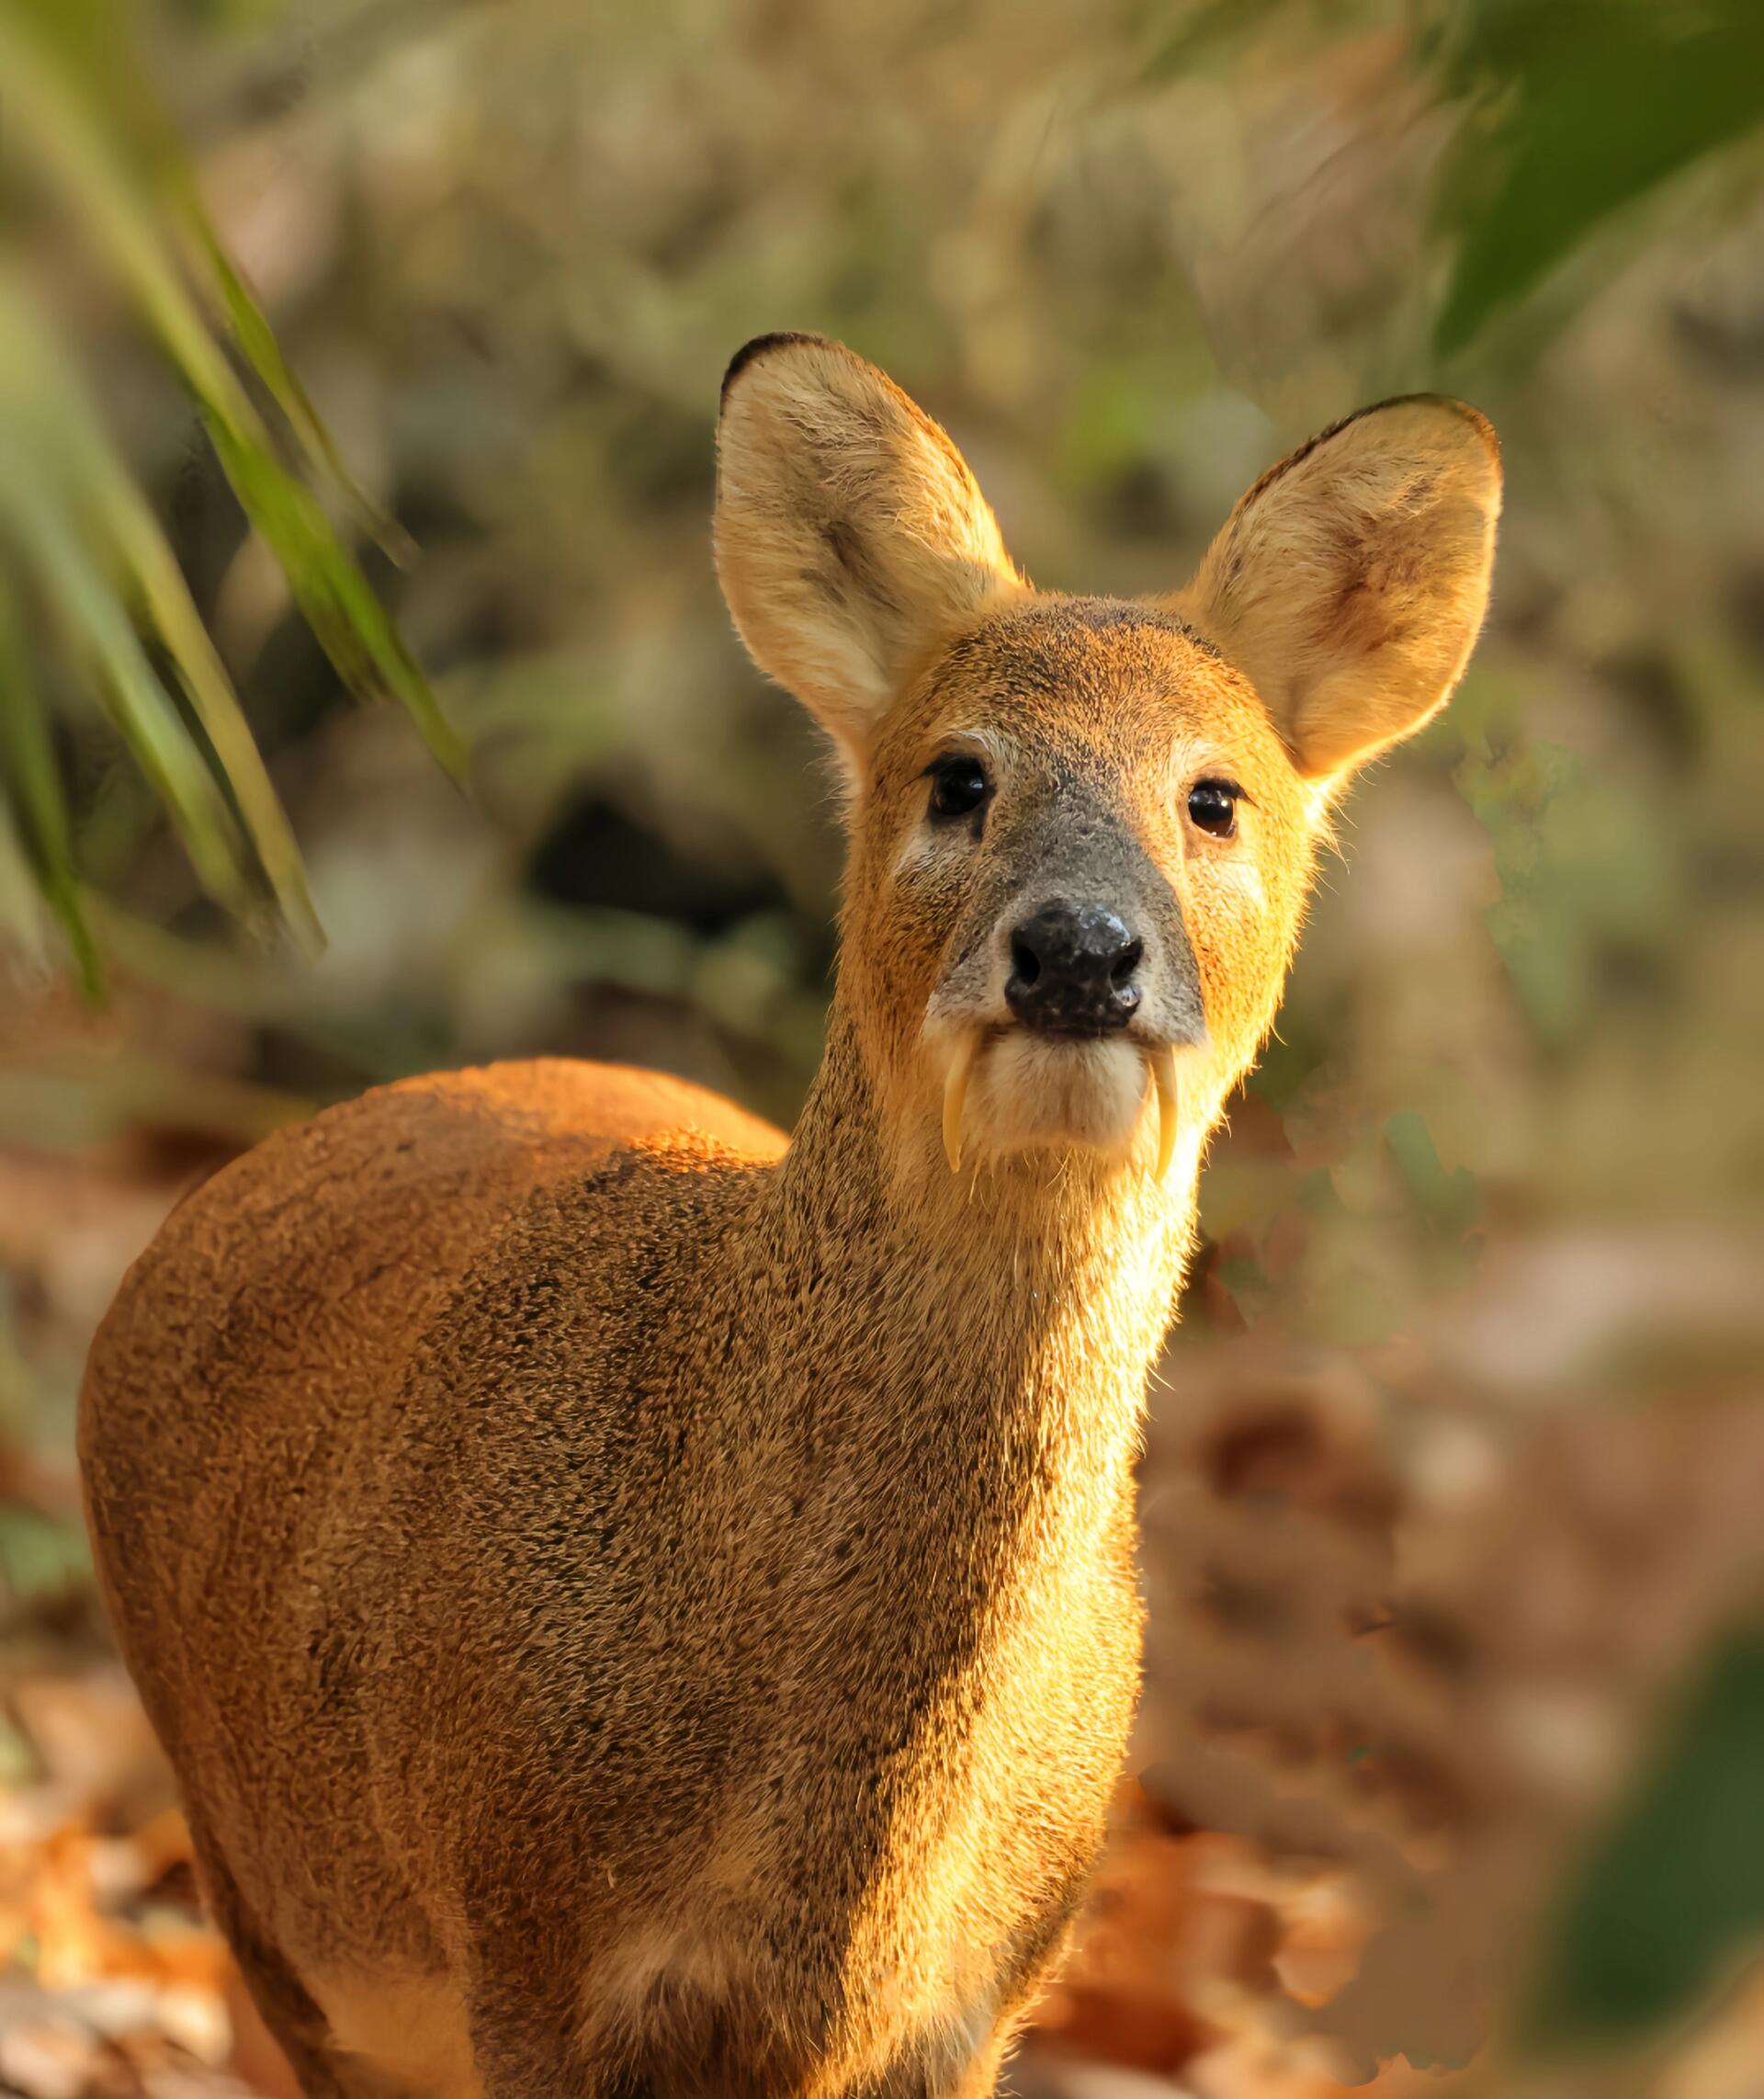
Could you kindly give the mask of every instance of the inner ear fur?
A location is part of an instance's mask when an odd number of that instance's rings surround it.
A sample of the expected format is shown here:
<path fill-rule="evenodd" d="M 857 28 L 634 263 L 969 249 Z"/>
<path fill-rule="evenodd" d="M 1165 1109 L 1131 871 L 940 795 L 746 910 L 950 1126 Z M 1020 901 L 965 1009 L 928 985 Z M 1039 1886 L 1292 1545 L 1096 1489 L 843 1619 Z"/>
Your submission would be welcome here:
<path fill-rule="evenodd" d="M 786 334 L 758 338 L 737 355 L 725 379 L 718 431 L 715 552 L 722 589 L 738 630 L 758 666 L 801 698 L 850 753 L 861 752 L 875 723 L 899 693 L 914 663 L 944 633 L 954 633 L 1001 592 L 1023 587 L 972 475 L 948 435 L 885 375 L 842 345 L 816 336 Z"/>
<path fill-rule="evenodd" d="M 1464 669 L 1487 611 L 1501 493 L 1500 452 L 1492 426 L 1475 409 L 1446 397 L 1413 395 L 1367 409 L 1317 437 L 1263 476 L 1238 504 L 1178 604 L 1252 681 L 1304 775 L 1318 779 L 1343 773 L 1420 728 L 1446 701 Z"/>

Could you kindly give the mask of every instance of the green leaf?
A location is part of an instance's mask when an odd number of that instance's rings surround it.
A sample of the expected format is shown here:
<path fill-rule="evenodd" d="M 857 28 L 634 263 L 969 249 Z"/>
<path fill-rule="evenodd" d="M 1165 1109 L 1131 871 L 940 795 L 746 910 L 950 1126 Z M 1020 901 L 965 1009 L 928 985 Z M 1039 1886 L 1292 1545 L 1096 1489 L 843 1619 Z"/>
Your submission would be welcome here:
<path fill-rule="evenodd" d="M 243 427 L 256 423 L 255 412 L 180 278 L 136 174 L 72 72 L 60 45 L 28 27 L 16 6 L 0 6 L 0 95 L 12 152 L 23 153 L 35 172 L 57 190 L 83 233 L 116 271 L 203 408 Z"/>
<path fill-rule="evenodd" d="M 83 911 L 73 853 L 71 824 L 47 722 L 33 679 L 13 596 L 0 576 L 0 777 L 32 858 L 41 891 L 74 959 L 85 995 L 95 1003 L 101 994 L 101 974 L 96 947 Z"/>
<path fill-rule="evenodd" d="M 51 478 L 42 473 L 17 429 L 0 428 L 0 528 L 10 536 L 21 558 L 34 569 L 46 596 L 56 611 L 70 646 L 91 659 L 100 674 L 100 690 L 109 715 L 172 815 L 203 885 L 230 910 L 243 913 L 251 902 L 239 868 L 235 825 L 211 773 L 155 675 L 120 599 L 94 560 Z"/>
<path fill-rule="evenodd" d="M 267 448 L 211 415 L 209 426 L 223 466 L 248 515 L 274 550 L 303 615 L 347 686 L 362 696 L 390 695 L 401 702 L 437 759 L 456 779 L 464 780 L 468 766 L 465 747 L 440 709 L 432 688 L 358 566 L 338 539 L 312 493 L 281 468 Z"/>
<path fill-rule="evenodd" d="M 75 385 L 21 293 L 0 276 L 0 380 L 11 406 L 0 408 L 0 417 L 28 415 L 31 434 L 23 441 L 53 455 L 53 467 L 74 490 L 84 525 L 97 542 L 107 546 L 137 594 L 215 754 L 283 917 L 307 953 L 321 952 L 323 942 L 296 842 L 222 664 L 195 607 L 174 554 L 142 495 L 114 450 L 88 400 Z"/>
<path fill-rule="evenodd" d="M 60 1521 L 25 1503 L 0 1502 L 0 1598 L 16 1606 L 58 1596 L 90 1582 L 92 1574 L 91 1554 L 83 1530 L 78 1524 Z"/>
<path fill-rule="evenodd" d="M 60 42 L 28 27 L 23 15 L 0 5 L 0 115 L 38 171 L 56 187 L 84 231 L 128 288 L 192 393 L 241 504 L 283 564 L 298 604 L 345 683 L 361 697 L 391 696 L 402 703 L 436 757 L 457 778 L 465 777 L 466 755 L 424 676 L 313 494 L 279 464 L 267 429 L 185 283 L 162 232 L 151 197 L 65 61 Z M 263 359 L 269 330 L 234 277 L 252 346 Z M 273 390 L 290 383 L 277 356 L 265 380 Z M 163 139 L 154 156 L 163 163 L 157 192 L 166 190 Z M 184 194 L 194 187 L 181 175 L 173 188 Z M 311 433 L 318 420 L 308 413 L 298 420 Z M 184 222 L 192 223 L 187 195 Z"/>
<path fill-rule="evenodd" d="M 1418 1208 L 1444 1234 L 1453 1240 L 1461 1237 L 1475 1219 L 1478 1197 L 1475 1176 L 1464 1166 L 1448 1174 L 1442 1164 L 1424 1118 L 1415 1110 L 1403 1110 L 1390 1118 L 1385 1128 L 1385 1141 Z"/>
<path fill-rule="evenodd" d="M 1476 168 L 1499 167 L 1494 185 L 1471 197 L 1463 183 L 1447 198 L 1442 216 L 1462 228 L 1461 246 L 1434 335 L 1442 357 L 1462 350 L 1498 310 L 1523 296 L 1607 217 L 1764 120 L 1764 8 L 1754 0 L 1714 0 L 1704 6 L 1672 5 L 1669 0 L 1479 0 L 1467 10 L 1453 85 L 1487 97 L 1496 113 L 1492 131 L 1475 130 Z"/>
<path fill-rule="evenodd" d="M 1687 2013 L 1723 1980 L 1728 1969 L 1764 1942 L 1764 1629 L 1752 1625 L 1734 1634 L 1709 1663 L 1646 1776 L 1575 1878 L 1555 1926 L 1521 2033 L 1534 2052 L 1635 2040 Z"/>
<path fill-rule="evenodd" d="M 174 165 L 171 187 L 175 202 L 185 221 L 191 244 L 230 322 L 238 348 L 283 414 L 304 453 L 323 468 L 333 485 L 372 537 L 394 561 L 409 561 L 413 551 L 408 534 L 365 493 L 349 471 L 335 442 L 297 376 L 287 364 L 266 316 L 221 245 L 204 210 L 187 165 L 180 160 Z"/>

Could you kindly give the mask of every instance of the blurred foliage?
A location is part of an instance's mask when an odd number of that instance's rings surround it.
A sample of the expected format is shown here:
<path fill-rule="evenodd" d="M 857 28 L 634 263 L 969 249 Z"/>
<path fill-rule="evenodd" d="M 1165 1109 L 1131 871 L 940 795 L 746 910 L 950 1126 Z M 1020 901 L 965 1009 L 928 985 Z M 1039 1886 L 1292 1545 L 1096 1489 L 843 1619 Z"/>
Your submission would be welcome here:
<path fill-rule="evenodd" d="M 1485 99 L 1489 119 L 1473 129 L 1462 159 L 1460 193 L 1444 217 L 1460 233 L 1452 278 L 1436 327 L 1436 347 L 1445 357 L 1465 348 L 1498 309 L 1522 295 L 1550 268 L 1564 262 L 1601 221 L 1664 180 L 1764 122 L 1764 14 L 1749 0 L 1469 0 L 1448 31 L 1446 79 L 1451 91 Z"/>
<path fill-rule="evenodd" d="M 198 295 L 205 293 L 239 357 L 282 414 L 288 445 L 365 510 L 311 405 L 282 360 L 267 323 L 226 256 L 198 200 L 194 175 L 131 67 L 128 18 L 114 0 L 6 0 L 0 10 L 0 113 L 6 122 L 7 174 L 50 194 L 58 225 L 85 241 L 137 309 L 192 394 L 230 482 L 334 664 L 356 690 L 397 694 L 446 763 L 458 771 L 464 761 L 424 677 L 311 491 L 291 474 Z M 281 915 L 309 951 L 321 940 L 292 835 L 227 675 L 151 508 L 112 448 L 96 410 L 65 375 L 65 351 L 32 310 L 32 295 L 15 259 L 0 277 L 0 477 L 8 540 L 75 659 L 89 667 L 120 732 L 171 814 L 208 890 L 238 912 L 251 902 L 241 831 Z M 68 938 L 89 990 L 96 984 L 96 954 L 81 908 L 62 796 L 15 607 L 8 607 L 6 707 L 21 723 L 8 732 L 11 797 L 45 897 Z M 164 679 L 148 652 L 148 639 L 173 675 Z"/>
<path fill-rule="evenodd" d="M 1572 1889 L 1528 2015 L 1533 2045 L 1547 2049 L 1590 2038 L 1610 2044 L 1680 2021 L 1764 1939 L 1764 1634 L 1753 1627 L 1735 1634 L 1713 1654 L 1644 1782 L 1582 1868 Z"/>

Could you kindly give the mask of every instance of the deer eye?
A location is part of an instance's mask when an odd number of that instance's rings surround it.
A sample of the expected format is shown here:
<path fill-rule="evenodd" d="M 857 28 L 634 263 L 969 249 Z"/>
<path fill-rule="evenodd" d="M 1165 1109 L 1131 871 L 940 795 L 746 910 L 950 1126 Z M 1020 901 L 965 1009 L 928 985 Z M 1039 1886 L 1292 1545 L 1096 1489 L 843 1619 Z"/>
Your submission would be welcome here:
<path fill-rule="evenodd" d="M 934 818 L 953 819 L 972 812 L 986 800 L 990 788 L 983 765 L 969 754 L 947 755 L 935 761 L 927 770 L 932 782 L 929 810 Z"/>
<path fill-rule="evenodd" d="M 1236 805 L 1242 790 L 1231 783 L 1218 780 L 1203 780 L 1190 789 L 1187 805 L 1190 820 L 1197 828 L 1212 836 L 1225 838 L 1232 835 L 1236 828 Z"/>

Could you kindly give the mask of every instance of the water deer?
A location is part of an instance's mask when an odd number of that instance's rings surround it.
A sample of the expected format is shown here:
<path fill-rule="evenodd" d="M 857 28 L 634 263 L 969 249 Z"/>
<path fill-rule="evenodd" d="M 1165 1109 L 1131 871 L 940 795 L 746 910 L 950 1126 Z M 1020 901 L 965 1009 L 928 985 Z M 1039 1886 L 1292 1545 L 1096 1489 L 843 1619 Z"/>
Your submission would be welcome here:
<path fill-rule="evenodd" d="M 723 387 L 714 539 L 721 586 L 746 648 L 830 732 L 844 779 L 849 846 L 840 959 L 823 1061 L 792 1139 L 695 1086 L 636 1071 L 541 1059 L 393 1084 L 275 1137 L 187 1197 L 127 1278 L 92 1350 L 79 1432 L 90 1523 L 115 1632 L 178 1776 L 206 1890 L 254 1997 L 312 2099 L 928 2099 L 983 2093 L 1069 1929 L 1125 1749 L 1141 1645 L 1132 1472 L 1144 1393 L 1191 1243 L 1202 1146 L 1271 1026 L 1331 806 L 1354 770 L 1429 720 L 1458 680 L 1485 614 L 1500 489 L 1492 430 L 1458 402 L 1409 397 L 1351 416 L 1264 474 L 1236 506 L 1188 587 L 1150 600 L 1072 596 L 1031 587 L 949 437 L 880 372 L 835 342 L 782 334 L 741 350 Z"/>

